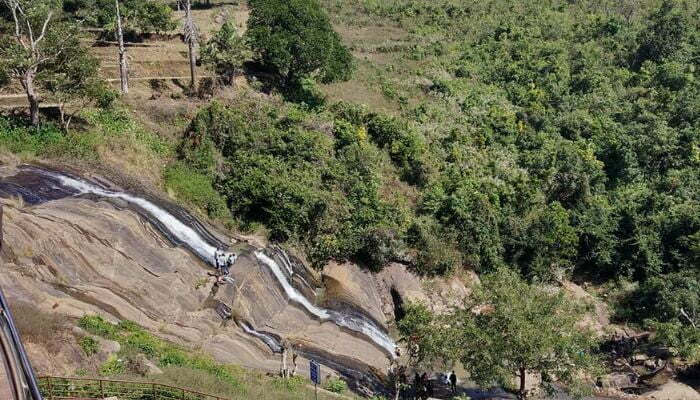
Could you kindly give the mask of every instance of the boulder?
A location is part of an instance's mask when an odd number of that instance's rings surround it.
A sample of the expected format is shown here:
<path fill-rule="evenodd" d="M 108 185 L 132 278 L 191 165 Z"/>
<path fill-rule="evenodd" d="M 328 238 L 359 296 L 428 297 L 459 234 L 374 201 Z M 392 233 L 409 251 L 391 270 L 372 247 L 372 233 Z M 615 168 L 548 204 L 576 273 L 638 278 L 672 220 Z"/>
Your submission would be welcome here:
<path fill-rule="evenodd" d="M 682 383 L 674 381 L 670 381 L 667 383 L 660 386 L 655 390 L 644 395 L 643 399 L 654 400 L 700 400 L 700 393 L 699 393 L 691 387 Z"/>
<path fill-rule="evenodd" d="M 131 362 L 131 367 L 138 373 L 144 376 L 157 375 L 161 374 L 164 372 L 152 362 L 143 354 L 138 354 Z"/>
<path fill-rule="evenodd" d="M 598 386 L 604 389 L 620 389 L 632 387 L 636 386 L 637 378 L 634 374 L 626 373 L 614 373 L 598 378 Z"/>

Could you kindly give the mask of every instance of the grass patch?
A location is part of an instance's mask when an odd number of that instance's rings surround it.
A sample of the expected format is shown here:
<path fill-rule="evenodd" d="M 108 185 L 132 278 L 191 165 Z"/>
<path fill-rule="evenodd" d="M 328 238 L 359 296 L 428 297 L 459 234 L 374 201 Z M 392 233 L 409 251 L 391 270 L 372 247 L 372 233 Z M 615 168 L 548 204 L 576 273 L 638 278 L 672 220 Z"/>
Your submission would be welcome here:
<path fill-rule="evenodd" d="M 189 388 L 201 392 L 232 399 L 239 398 L 253 398 L 257 400 L 302 400 L 313 397 L 313 389 L 309 387 L 309 381 L 300 376 L 288 379 L 270 378 L 259 372 L 245 370 L 234 365 L 219 363 L 209 356 L 186 349 L 156 337 L 132 321 L 121 321 L 117 323 L 110 323 L 100 316 L 87 314 L 78 321 L 79 326 L 90 333 L 117 341 L 121 346 L 121 350 L 102 364 L 99 369 L 99 374 L 103 376 L 131 380 L 146 380 L 172 386 Z M 163 374 L 144 377 L 129 369 L 130 361 L 140 354 L 144 354 L 162 368 Z M 345 391 L 347 387 L 344 381 L 339 380 L 331 385 L 335 390 Z M 324 393 L 319 393 L 319 399 L 331 399 L 336 398 Z"/>
<path fill-rule="evenodd" d="M 101 138 L 95 132 L 89 131 L 76 132 L 68 135 L 64 134 L 60 128 L 50 123 L 43 124 L 37 128 L 31 128 L 16 120 L 0 115 L 0 147 L 21 156 L 42 156 L 55 158 L 66 157 L 71 157 L 83 159 L 96 159 L 96 146 L 101 143 Z"/>
<path fill-rule="evenodd" d="M 50 354 L 57 354 L 65 345 L 64 339 L 68 331 L 68 327 L 63 318 L 56 314 L 41 311 L 29 304 L 20 302 L 12 305 L 11 310 L 13 314 L 16 326 L 23 340 L 29 342 L 44 346 Z"/>
<path fill-rule="evenodd" d="M 214 189 L 212 180 L 210 177 L 195 171 L 181 162 L 177 162 L 172 164 L 165 168 L 163 176 L 166 187 L 174 192 L 178 199 L 204 210 L 211 218 L 225 218 L 228 214 L 228 210 L 225 201 L 221 195 Z"/>

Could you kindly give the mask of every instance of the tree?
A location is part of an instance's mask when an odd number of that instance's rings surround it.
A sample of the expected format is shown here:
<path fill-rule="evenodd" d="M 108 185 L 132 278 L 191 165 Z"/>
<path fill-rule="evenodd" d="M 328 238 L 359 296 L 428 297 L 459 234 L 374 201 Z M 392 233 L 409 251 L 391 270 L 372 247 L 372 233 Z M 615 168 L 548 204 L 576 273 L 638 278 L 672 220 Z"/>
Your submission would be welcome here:
<path fill-rule="evenodd" d="M 417 360 L 424 363 L 439 360 L 446 362 L 459 361 L 469 373 L 471 378 L 480 385 L 490 385 L 496 382 L 507 387 L 515 377 L 519 379 L 519 397 L 526 398 L 527 373 L 538 373 L 542 378 L 542 386 L 549 389 L 554 378 L 565 384 L 574 385 L 588 374 L 599 372 L 599 363 L 591 353 L 596 344 L 591 332 L 580 326 L 581 314 L 577 305 L 566 299 L 563 293 L 525 282 L 514 271 L 501 268 L 495 272 L 483 276 L 482 282 L 462 307 L 444 315 L 434 315 L 421 305 L 407 306 L 407 314 L 399 325 L 401 331 L 414 345 Z"/>
<path fill-rule="evenodd" d="M 347 49 L 342 43 L 338 34 L 333 30 L 328 17 L 316 0 L 250 0 L 251 11 L 246 34 L 254 51 L 264 66 L 279 75 L 285 85 L 297 84 L 301 79 L 316 73 L 326 82 L 348 78 L 352 70 L 352 57 Z"/>
<path fill-rule="evenodd" d="M 98 76 L 99 60 L 90 54 L 87 48 L 80 45 L 79 35 L 71 34 L 65 36 L 66 45 L 64 51 L 49 65 L 40 86 L 45 92 L 49 93 L 51 98 L 58 102 L 61 124 L 64 131 L 68 131 L 73 116 L 89 104 L 101 99 L 110 98 L 111 91 L 105 81 Z"/>
<path fill-rule="evenodd" d="M 649 60 L 656 62 L 660 62 L 682 49 L 690 35 L 692 25 L 688 19 L 687 13 L 679 9 L 675 0 L 664 0 L 659 9 L 649 19 L 654 22 L 641 34 L 641 42 L 636 54 L 636 58 L 633 67 L 638 69 L 644 61 Z"/>
<path fill-rule="evenodd" d="M 67 2 L 66 8 L 89 25 L 106 29 L 110 33 L 114 33 L 119 46 L 118 55 L 118 61 L 122 93 L 128 93 L 129 88 L 128 81 L 128 58 L 124 37 L 139 32 L 161 32 L 170 30 L 175 28 L 172 9 L 164 2 L 160 0 L 71 0 Z"/>
<path fill-rule="evenodd" d="M 76 33 L 55 18 L 56 10 L 60 8 L 60 0 L 2 0 L 2 4 L 11 14 L 11 23 L 12 32 L 0 39 L 0 69 L 11 78 L 19 80 L 26 94 L 29 103 L 31 124 L 36 127 L 39 123 L 39 107 L 40 97 L 37 82 L 39 75 L 67 49 L 67 43 L 64 35 Z"/>
<path fill-rule="evenodd" d="M 223 77 L 227 84 L 231 84 L 233 80 L 245 61 L 250 57 L 250 51 L 241 35 L 238 34 L 234 24 L 227 21 L 201 49 L 201 58 L 203 63 L 213 67 L 217 75 Z"/>
<path fill-rule="evenodd" d="M 190 89 L 194 90 L 195 86 L 195 71 L 196 61 L 194 53 L 194 48 L 198 40 L 198 29 L 193 20 L 191 10 L 191 0 L 186 0 L 186 13 L 184 26 L 183 28 L 185 40 L 188 45 L 188 50 L 190 69 L 191 80 L 190 85 Z"/>

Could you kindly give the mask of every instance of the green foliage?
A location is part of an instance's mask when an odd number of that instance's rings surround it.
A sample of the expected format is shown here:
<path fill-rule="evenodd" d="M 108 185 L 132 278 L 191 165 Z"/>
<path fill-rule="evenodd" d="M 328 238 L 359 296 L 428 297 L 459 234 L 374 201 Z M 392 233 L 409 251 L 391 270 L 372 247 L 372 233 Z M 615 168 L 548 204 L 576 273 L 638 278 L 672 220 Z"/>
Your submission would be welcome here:
<path fill-rule="evenodd" d="M 61 129 L 52 124 L 47 123 L 35 128 L 30 128 L 20 121 L 0 116 L 0 146 L 15 154 L 37 155 L 58 157 L 62 156 L 85 159 L 95 158 L 95 146 L 100 142 L 100 138 L 92 132 L 81 132 L 80 134 L 64 135 Z"/>
<path fill-rule="evenodd" d="M 177 162 L 166 167 L 164 171 L 164 182 L 166 187 L 173 190 L 180 200 L 187 202 L 200 208 L 206 212 L 211 218 L 221 218 L 226 217 L 228 213 L 226 204 L 224 200 L 214 188 L 212 178 L 199 172 L 191 167 L 181 162 Z"/>
<path fill-rule="evenodd" d="M 275 377 L 272 383 L 274 387 L 290 392 L 297 392 L 307 383 L 305 379 L 300 376 L 296 375 L 288 378 Z"/>
<path fill-rule="evenodd" d="M 668 346 L 677 351 L 679 355 L 692 363 L 696 363 L 700 361 L 700 329 L 680 322 L 665 322 L 647 321 L 647 327 L 655 331 L 654 341 Z"/>
<path fill-rule="evenodd" d="M 236 74 L 242 69 L 243 63 L 251 57 L 250 51 L 242 36 L 238 34 L 234 24 L 231 22 L 226 22 L 201 48 L 200 57 L 203 63 L 213 66 L 215 72 L 226 79 L 227 83 L 231 83 Z"/>
<path fill-rule="evenodd" d="M 580 308 L 568 301 L 563 293 L 553 293 L 550 289 L 525 282 L 515 272 L 505 269 L 500 269 L 493 273 L 483 275 L 481 285 L 475 287 L 472 298 L 468 299 L 462 307 L 446 315 L 433 315 L 424 305 L 412 305 L 406 308 L 407 315 L 400 323 L 400 330 L 410 343 L 417 343 L 417 362 L 430 362 L 437 359 L 447 362 L 459 361 L 469 373 L 471 378 L 480 385 L 488 386 L 496 382 L 504 386 L 510 386 L 512 378 L 530 371 L 548 377 L 555 377 L 561 382 L 572 383 L 586 373 L 599 373 L 599 364 L 591 354 L 596 345 L 592 333 L 578 326 L 581 316 Z M 549 379 L 545 379 L 543 385 L 547 385 Z"/>
<path fill-rule="evenodd" d="M 352 70 L 352 56 L 342 43 L 338 34 L 334 32 L 326 14 L 316 0 L 255 0 L 250 2 L 251 11 L 246 34 L 253 50 L 257 55 L 264 66 L 283 77 L 285 85 L 293 84 L 303 78 L 315 73 L 325 82 L 329 82 L 348 78 Z"/>
<path fill-rule="evenodd" d="M 347 390 L 348 387 L 346 382 L 339 378 L 331 378 L 325 382 L 323 388 L 331 392 L 340 394 Z"/>
<path fill-rule="evenodd" d="M 347 122 L 365 129 L 372 141 L 381 148 L 387 150 L 392 160 L 400 171 L 402 179 L 412 184 L 422 185 L 427 178 L 427 168 L 425 159 L 426 147 L 423 137 L 403 121 L 380 113 L 370 113 L 365 109 L 349 104 L 341 102 L 334 104 L 331 108 L 335 114 L 341 118 L 341 124 Z"/>
<path fill-rule="evenodd" d="M 79 326 L 89 332 L 119 342 L 122 348 L 119 354 L 126 357 L 141 353 L 152 359 L 158 360 L 158 364 L 163 367 L 175 366 L 188 368 L 209 374 L 235 387 L 239 387 L 240 383 L 232 373 L 229 366 L 217 363 L 211 357 L 190 352 L 154 336 L 132 321 L 121 321 L 117 324 L 113 324 L 96 315 L 86 315 L 79 320 Z M 126 367 L 122 359 L 118 359 L 113 356 L 100 367 L 100 374 L 107 376 L 112 376 L 125 372 Z"/>
<path fill-rule="evenodd" d="M 176 27 L 173 10 L 166 2 L 159 0 L 120 0 L 120 12 L 122 19 L 122 24 L 125 34 L 137 33 L 164 32 L 170 31 Z M 111 32 L 116 32 L 116 10 L 114 1 L 110 0 L 65 0 L 64 9 L 89 25 L 95 27 L 104 28 Z"/>
<path fill-rule="evenodd" d="M 126 368 L 123 361 L 115 355 L 111 355 L 104 363 L 100 365 L 99 370 L 100 375 L 108 377 L 119 375 L 125 372 Z"/>
<path fill-rule="evenodd" d="M 95 339 L 89 336 L 84 336 L 79 339 L 78 343 L 87 356 L 95 355 L 99 350 L 99 342 Z"/>
<path fill-rule="evenodd" d="M 105 320 L 99 315 L 84 315 L 78 322 L 78 326 L 83 329 L 90 333 L 110 339 L 114 338 L 117 332 L 117 327 L 113 324 Z"/>
<path fill-rule="evenodd" d="M 262 222 L 269 228 L 272 236 L 279 240 L 298 238 L 304 242 L 314 263 L 319 265 L 331 258 L 343 259 L 352 258 L 373 267 L 379 267 L 392 258 L 400 243 L 400 227 L 391 212 L 391 207 L 380 199 L 378 174 L 379 158 L 376 148 L 368 145 L 359 128 L 339 125 L 339 135 L 346 130 L 355 131 L 356 140 L 349 137 L 347 145 L 337 149 L 331 138 L 321 132 L 306 129 L 302 123 L 306 116 L 294 107 L 285 116 L 270 108 L 261 108 L 255 104 L 243 104 L 237 107 L 226 107 L 216 102 L 199 112 L 192 122 L 187 136 L 181 148 L 183 158 L 204 171 L 214 171 L 216 189 L 225 197 L 231 211 L 245 225 Z M 213 151 L 220 153 L 223 160 L 220 172 L 213 163 Z"/>
<path fill-rule="evenodd" d="M 627 304 L 628 314 L 625 319 L 640 322 L 649 318 L 662 322 L 680 322 L 686 324 L 694 323 L 700 325 L 700 280 L 695 272 L 688 271 L 651 278 L 643 283 L 638 288 L 627 295 Z"/>

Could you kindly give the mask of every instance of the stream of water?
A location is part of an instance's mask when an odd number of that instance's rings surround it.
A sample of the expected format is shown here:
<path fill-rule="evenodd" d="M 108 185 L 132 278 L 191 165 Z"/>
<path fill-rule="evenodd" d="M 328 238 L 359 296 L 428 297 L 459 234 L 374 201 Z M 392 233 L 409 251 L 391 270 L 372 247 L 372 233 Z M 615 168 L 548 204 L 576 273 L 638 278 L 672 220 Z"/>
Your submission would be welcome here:
<path fill-rule="evenodd" d="M 214 253 L 218 246 L 205 238 L 198 229 L 194 229 L 167 210 L 151 201 L 144 198 L 122 192 L 110 190 L 79 178 L 53 171 L 30 167 L 23 170 L 25 180 L 32 176 L 38 178 L 38 186 L 32 190 L 17 184 L 5 184 L 0 190 L 4 192 L 13 191 L 22 196 L 34 196 L 38 202 L 53 193 L 60 193 L 64 198 L 66 195 L 77 196 L 89 194 L 104 198 L 118 199 L 137 207 L 149 216 L 171 239 L 184 245 L 201 259 L 210 265 L 215 266 Z M 360 315 L 352 315 L 322 308 L 316 306 L 299 291 L 291 282 L 291 278 L 294 274 L 289 262 L 289 256 L 282 252 L 283 267 L 274 259 L 261 250 L 257 250 L 254 255 L 263 265 L 267 266 L 284 291 L 288 299 L 302 307 L 321 321 L 331 321 L 337 325 L 355 332 L 364 336 L 386 351 L 390 356 L 394 357 L 396 345 L 386 332 L 373 321 Z M 244 324 L 243 329 L 250 334 L 264 341 L 269 346 L 272 339 Z M 14 185 L 10 189 L 7 185 Z"/>

